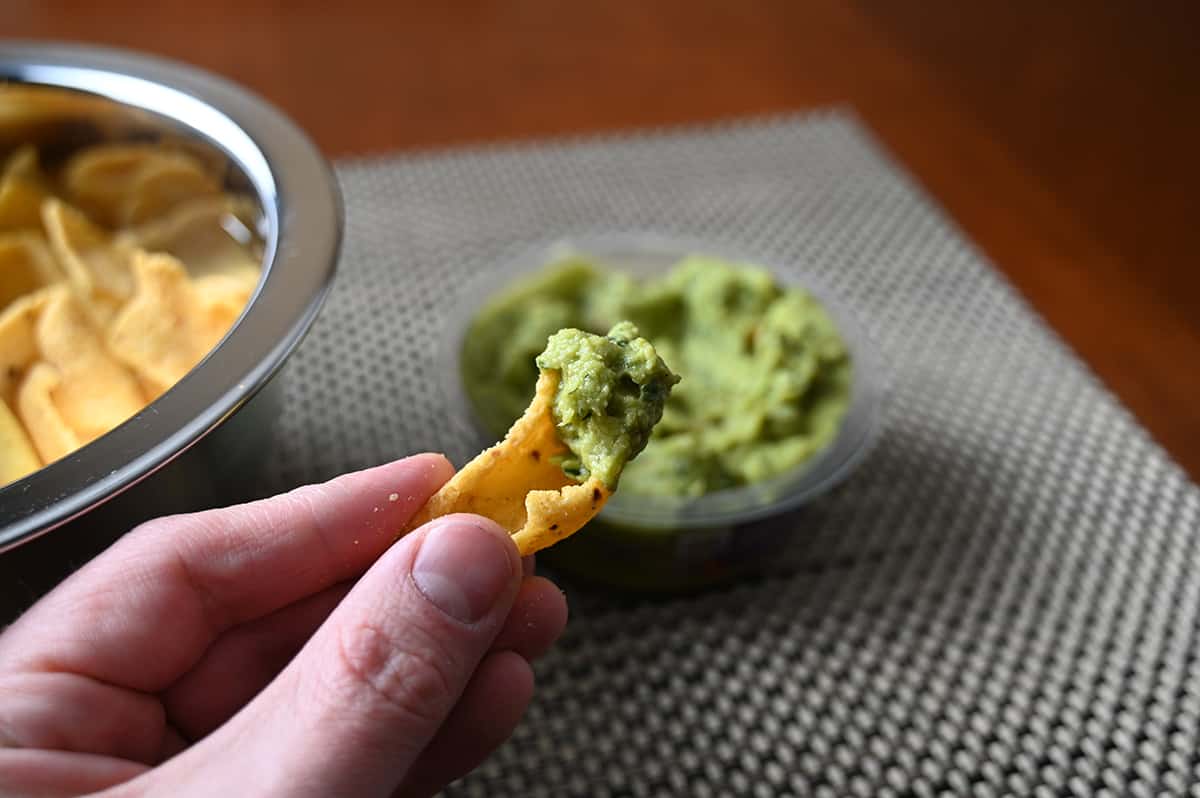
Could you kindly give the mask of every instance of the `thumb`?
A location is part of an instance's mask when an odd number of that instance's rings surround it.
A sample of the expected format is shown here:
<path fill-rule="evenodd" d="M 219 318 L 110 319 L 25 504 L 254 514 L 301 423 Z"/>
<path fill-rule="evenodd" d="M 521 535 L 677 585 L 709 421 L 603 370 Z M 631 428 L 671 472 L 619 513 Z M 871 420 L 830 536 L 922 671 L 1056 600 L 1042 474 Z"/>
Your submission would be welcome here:
<path fill-rule="evenodd" d="M 374 564 L 281 675 L 228 724 L 159 770 L 166 771 L 182 764 L 194 773 L 177 775 L 193 785 L 201 781 L 206 794 L 218 794 L 212 787 L 227 774 L 236 780 L 233 793 L 252 794 L 387 796 L 392 793 L 446 718 L 503 625 L 519 587 L 523 568 L 515 545 L 500 526 L 477 516 L 453 515 L 436 520 L 405 537 Z"/>

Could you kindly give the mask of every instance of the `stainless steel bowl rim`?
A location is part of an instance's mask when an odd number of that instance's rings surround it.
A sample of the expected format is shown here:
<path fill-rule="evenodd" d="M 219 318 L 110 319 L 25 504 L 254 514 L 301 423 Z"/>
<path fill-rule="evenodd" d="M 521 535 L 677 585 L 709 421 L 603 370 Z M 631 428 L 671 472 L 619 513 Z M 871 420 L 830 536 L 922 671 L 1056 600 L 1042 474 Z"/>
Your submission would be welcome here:
<path fill-rule="evenodd" d="M 246 310 L 219 345 L 174 387 L 122 425 L 66 457 L 0 490 L 0 552 L 55 528 L 124 491 L 179 456 L 227 418 L 269 381 L 312 324 L 330 287 L 341 242 L 341 202 L 333 174 L 315 146 L 297 126 L 266 101 L 216 75 L 166 59 L 106 48 L 55 42 L 0 42 L 0 82 L 62 88 L 99 96 L 151 114 L 221 150 L 246 174 L 261 202 L 268 226 L 263 277 Z"/>

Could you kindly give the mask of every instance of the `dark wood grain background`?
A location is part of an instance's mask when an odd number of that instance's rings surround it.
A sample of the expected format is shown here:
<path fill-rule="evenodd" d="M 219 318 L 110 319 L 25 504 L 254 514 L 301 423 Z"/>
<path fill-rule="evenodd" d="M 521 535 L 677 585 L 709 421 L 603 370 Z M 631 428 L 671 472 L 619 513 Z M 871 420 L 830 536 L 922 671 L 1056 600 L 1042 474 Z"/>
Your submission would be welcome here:
<path fill-rule="evenodd" d="M 0 14 L 0 36 L 68 39 L 130 47 L 185 60 L 235 79 L 277 103 L 312 134 L 329 156 L 702 121 L 839 104 L 850 105 L 1190 473 L 1200 479 L 1200 93 L 1200 3 L 1138 0 L 982 0 L 839 0 L 736 2 L 701 0 L 581 2 L 254 2 L 227 0 L 146 3 L 9 0 Z"/>

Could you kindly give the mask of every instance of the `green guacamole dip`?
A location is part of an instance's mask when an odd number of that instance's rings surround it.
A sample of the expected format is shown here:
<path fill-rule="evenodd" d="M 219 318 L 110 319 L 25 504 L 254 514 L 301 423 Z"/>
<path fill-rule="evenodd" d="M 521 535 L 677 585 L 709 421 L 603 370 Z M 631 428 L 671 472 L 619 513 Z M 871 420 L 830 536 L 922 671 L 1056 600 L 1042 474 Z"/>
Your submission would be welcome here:
<path fill-rule="evenodd" d="M 847 347 L 824 309 L 804 290 L 781 286 L 770 273 L 758 267 L 697 255 L 684 258 L 664 276 L 641 281 L 622 272 L 604 271 L 585 257 L 567 258 L 489 302 L 471 323 L 463 349 L 462 374 L 467 392 L 483 423 L 499 436 L 525 410 L 537 379 L 536 359 L 553 333 L 571 327 L 600 334 L 622 319 L 631 321 L 683 380 L 675 387 L 643 453 L 624 470 L 622 492 L 667 496 L 695 496 L 764 480 L 790 470 L 818 453 L 834 439 L 849 403 L 851 371 Z"/>
<path fill-rule="evenodd" d="M 562 462 L 563 471 L 582 482 L 593 474 L 611 490 L 615 490 L 623 468 L 645 448 L 654 427 L 662 419 L 665 401 L 680 377 L 670 371 L 649 341 L 639 336 L 636 326 L 626 320 L 617 324 L 603 337 L 572 328 L 561 330 L 550 336 L 546 348 L 535 360 L 538 368 L 558 370 L 560 379 L 552 409 L 558 435 L 574 456 Z"/>

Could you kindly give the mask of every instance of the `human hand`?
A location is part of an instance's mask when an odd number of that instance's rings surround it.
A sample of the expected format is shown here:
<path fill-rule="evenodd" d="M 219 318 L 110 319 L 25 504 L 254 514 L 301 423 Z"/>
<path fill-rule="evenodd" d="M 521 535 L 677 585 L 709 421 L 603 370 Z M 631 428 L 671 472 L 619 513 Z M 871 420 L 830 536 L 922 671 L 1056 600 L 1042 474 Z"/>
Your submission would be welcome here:
<path fill-rule="evenodd" d="M 551 582 L 533 575 L 504 531 L 488 520 L 465 514 L 438 519 L 391 545 L 393 536 L 454 471 L 444 457 L 421 455 L 247 505 L 154 520 L 137 528 L 50 593 L 0 635 L 0 795 L 60 796 L 102 790 L 106 796 L 145 795 L 429 795 L 478 764 L 513 731 L 532 694 L 531 660 L 545 652 L 566 625 L 566 602 Z"/>

